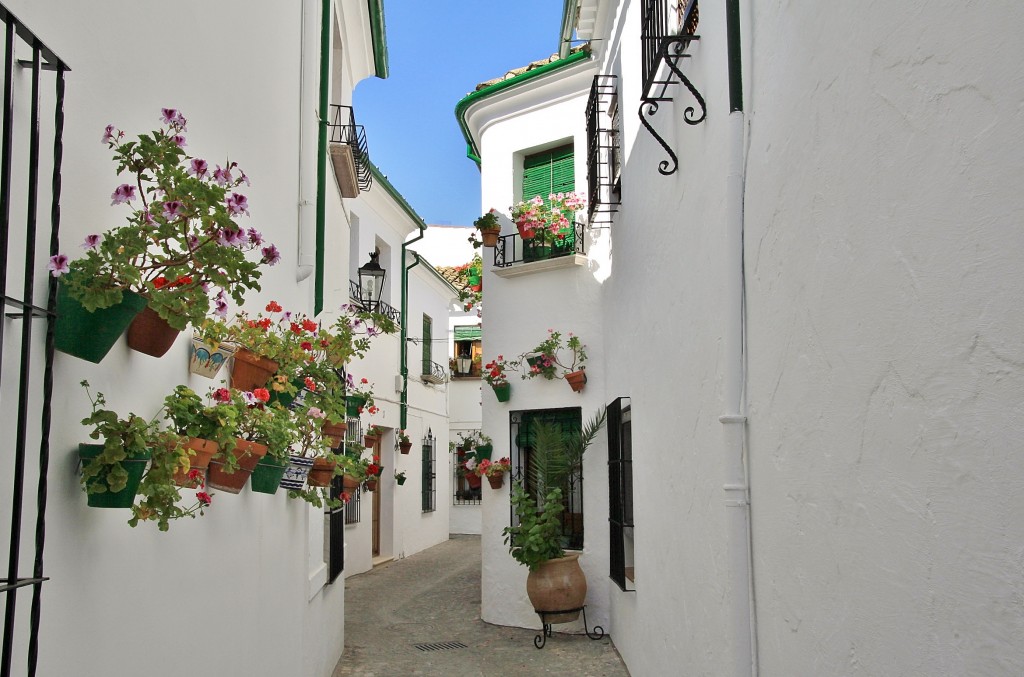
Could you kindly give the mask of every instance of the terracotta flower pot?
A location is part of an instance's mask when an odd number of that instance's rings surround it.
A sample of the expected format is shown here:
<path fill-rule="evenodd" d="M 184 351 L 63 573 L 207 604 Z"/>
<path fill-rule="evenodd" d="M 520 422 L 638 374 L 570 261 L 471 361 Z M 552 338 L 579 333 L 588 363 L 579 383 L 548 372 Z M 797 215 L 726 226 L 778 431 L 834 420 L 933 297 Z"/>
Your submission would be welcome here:
<path fill-rule="evenodd" d="M 321 428 L 322 433 L 328 440 L 332 449 L 336 449 L 343 443 L 347 427 L 347 423 L 329 423 L 325 422 Z"/>
<path fill-rule="evenodd" d="M 482 483 L 482 478 L 474 472 L 467 472 L 466 477 L 468 486 L 472 489 L 480 488 Z"/>
<path fill-rule="evenodd" d="M 495 247 L 500 234 L 500 227 L 496 227 L 494 228 L 480 229 L 483 246 L 488 247 Z"/>
<path fill-rule="evenodd" d="M 236 389 L 249 392 L 255 388 L 265 387 L 268 380 L 278 370 L 278 363 L 255 354 L 241 347 L 234 355 L 231 377 L 231 386 Z"/>
<path fill-rule="evenodd" d="M 207 483 L 209 487 L 236 494 L 243 488 L 261 458 L 266 455 L 268 449 L 266 445 L 237 438 L 235 447 L 231 452 L 238 462 L 238 468 L 229 473 L 223 461 L 215 459 L 210 460 Z"/>
<path fill-rule="evenodd" d="M 181 331 L 172 327 L 151 308 L 148 306 L 133 319 L 127 330 L 127 345 L 134 350 L 155 357 L 162 357 L 171 347 Z"/>
<path fill-rule="evenodd" d="M 566 623 L 576 620 L 579 616 L 579 610 L 585 603 L 587 592 L 587 584 L 585 576 L 578 562 L 580 553 L 572 553 L 560 558 L 549 560 L 539 565 L 537 569 L 528 573 L 527 584 L 527 594 L 537 613 L 543 613 L 542 618 L 544 623 Z"/>
<path fill-rule="evenodd" d="M 380 440 L 380 436 L 368 435 L 364 435 L 364 447 L 374 447 L 379 440 Z"/>
<path fill-rule="evenodd" d="M 309 486 L 318 487 L 326 487 L 330 485 L 336 465 L 335 461 L 321 457 L 314 459 L 313 465 L 308 475 L 307 482 Z"/>
<path fill-rule="evenodd" d="M 497 475 L 488 475 L 487 478 L 492 489 L 499 489 L 503 487 L 504 483 L 504 473 Z"/>
<path fill-rule="evenodd" d="M 343 475 L 343 485 L 344 489 L 349 490 L 357 489 L 359 487 L 360 483 L 359 479 L 353 476 L 349 475 Z"/>
<path fill-rule="evenodd" d="M 567 381 L 574 392 L 581 392 L 587 382 L 587 378 L 585 370 L 580 370 L 565 374 L 565 380 Z"/>
<path fill-rule="evenodd" d="M 378 483 L 378 478 L 372 477 L 373 478 L 368 478 L 364 481 L 367 491 L 376 491 Z"/>
<path fill-rule="evenodd" d="M 412 446 L 412 442 L 400 442 L 399 444 L 400 454 L 409 454 Z"/>
<path fill-rule="evenodd" d="M 196 483 L 188 478 L 189 473 L 192 469 L 206 471 L 212 458 L 219 449 L 218 445 L 212 441 L 200 438 L 187 438 L 184 446 L 195 453 L 190 455 L 190 469 L 183 470 L 179 468 L 175 471 L 173 479 L 176 485 L 184 487 L 194 487 Z"/>

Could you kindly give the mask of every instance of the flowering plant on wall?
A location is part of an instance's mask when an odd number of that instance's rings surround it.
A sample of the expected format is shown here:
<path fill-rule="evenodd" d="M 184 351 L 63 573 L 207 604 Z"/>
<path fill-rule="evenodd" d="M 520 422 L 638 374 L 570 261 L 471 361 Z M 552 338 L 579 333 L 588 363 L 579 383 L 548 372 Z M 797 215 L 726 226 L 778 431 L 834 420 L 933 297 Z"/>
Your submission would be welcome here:
<path fill-rule="evenodd" d="M 512 217 L 523 240 L 531 240 L 540 245 L 548 245 L 559 244 L 572 234 L 575 213 L 585 207 L 586 200 L 582 193 L 572 192 L 568 193 L 551 193 L 546 201 L 539 195 L 511 206 Z"/>
<path fill-rule="evenodd" d="M 517 366 L 515 362 L 505 360 L 502 355 L 498 355 L 498 357 L 484 365 L 483 378 L 488 384 L 494 387 L 506 385 L 509 383 L 506 371 L 506 369 L 513 369 Z"/>
<path fill-rule="evenodd" d="M 567 334 L 567 339 L 563 340 L 561 332 L 549 329 L 547 338 L 523 356 L 529 367 L 522 376 L 523 379 L 542 377 L 549 380 L 556 378 L 565 378 L 567 374 L 573 373 L 584 369 L 583 365 L 587 358 L 586 347 L 579 338 L 571 332 Z"/>
<path fill-rule="evenodd" d="M 119 304 L 125 291 L 141 294 L 151 309 L 177 330 L 190 323 L 197 324 L 212 310 L 221 316 L 227 312 L 227 297 L 243 304 L 245 292 L 259 289 L 260 264 L 275 265 L 281 254 L 255 227 L 242 226 L 241 219 L 249 216 L 248 197 L 239 191 L 250 180 L 235 162 L 225 162 L 223 167 L 186 154 L 186 119 L 176 109 L 162 109 L 162 127 L 135 140 L 125 140 L 125 134 L 108 124 L 101 140 L 112 150 L 118 174 L 128 174 L 129 181 L 114 188 L 111 205 L 125 205 L 130 211 L 125 225 L 87 236 L 81 245 L 85 256 L 73 261 L 64 252 L 51 257 L 48 268 L 73 298 L 89 312 Z"/>

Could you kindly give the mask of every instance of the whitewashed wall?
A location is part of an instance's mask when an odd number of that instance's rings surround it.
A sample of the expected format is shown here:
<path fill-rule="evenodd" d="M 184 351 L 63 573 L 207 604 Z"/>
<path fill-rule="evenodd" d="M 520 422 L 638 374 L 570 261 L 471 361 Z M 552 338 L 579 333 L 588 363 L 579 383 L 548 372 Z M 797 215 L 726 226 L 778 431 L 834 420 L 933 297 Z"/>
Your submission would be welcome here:
<path fill-rule="evenodd" d="M 330 674 L 343 647 L 344 585 L 324 585 L 322 513 L 283 495 L 216 493 L 205 518 L 174 523 L 166 534 L 149 524 L 128 528 L 128 511 L 88 509 L 78 483 L 77 443 L 89 440 L 78 422 L 88 411 L 88 402 L 77 382 L 86 377 L 118 412 L 156 416 L 163 396 L 180 382 L 204 392 L 213 382 L 187 373 L 187 338 L 183 338 L 160 360 L 129 351 L 121 341 L 98 367 L 58 353 L 55 360 L 55 390 L 45 556 L 47 581 L 42 598 L 39 674 L 94 674 L 111 670 L 111 655 L 119 666 L 144 666 L 149 675 L 179 675 L 182 662 L 154 660 L 172 647 L 186 646 L 187 662 L 221 674 L 289 674 L 318 676 Z M 215 163 L 237 161 L 253 181 L 248 190 L 252 224 L 281 248 L 282 262 L 264 273 L 261 293 L 252 295 L 245 309 L 255 311 L 273 298 L 289 309 L 312 312 L 312 278 L 296 284 L 299 114 L 316 106 L 299 100 L 301 10 L 297 2 L 282 6 L 187 2 L 158 10 L 153 5 L 107 0 L 92 3 L 9 1 L 4 3 L 68 63 L 63 180 L 61 248 L 73 256 L 84 236 L 120 224 L 126 212 L 109 207 L 109 195 L 118 183 L 108 149 L 99 140 L 105 125 L 113 123 L 131 136 L 157 127 L 160 107 L 177 107 L 188 117 L 187 152 Z M 339 85 L 348 90 L 367 73 L 358 66 L 366 57 L 350 54 Z M 9 402 L 10 362 L 4 361 L 4 402 Z M 27 623 L 27 593 L 19 598 L 19 618 Z M 348 227 L 344 218 L 332 223 L 328 238 Z M 327 305 L 340 304 L 343 298 L 327 293 Z M 29 71 L 14 69 L 22 87 Z M 199 627 L 202 641 L 184 640 Z M 341 212 L 336 198 L 327 206 L 332 214 Z M 31 469 L 26 486 L 35 487 L 35 473 Z M 35 514 L 30 507 L 24 524 L 31 525 Z M 10 496 L 6 477 L 0 492 Z M 26 567 L 32 549 L 24 547 Z M 3 405 L 5 421 L 12 407 Z"/>

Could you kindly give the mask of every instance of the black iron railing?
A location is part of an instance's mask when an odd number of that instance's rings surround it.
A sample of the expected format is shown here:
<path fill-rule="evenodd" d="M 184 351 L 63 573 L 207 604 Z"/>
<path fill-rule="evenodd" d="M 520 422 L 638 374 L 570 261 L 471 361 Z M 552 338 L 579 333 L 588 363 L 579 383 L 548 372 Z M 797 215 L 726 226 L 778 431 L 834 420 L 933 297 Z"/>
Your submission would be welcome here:
<path fill-rule="evenodd" d="M 584 240 L 585 228 L 582 223 L 574 223 L 571 235 L 556 244 L 539 244 L 533 239 L 524 241 L 519 234 L 512 234 L 499 237 L 495 247 L 493 257 L 494 267 L 505 268 L 517 263 L 527 263 L 585 253 Z"/>
<path fill-rule="evenodd" d="M 378 311 L 392 320 L 399 327 L 401 323 L 401 312 L 384 301 L 380 301 Z M 361 300 L 359 283 L 350 279 L 350 300 L 357 302 Z"/>
<path fill-rule="evenodd" d="M 633 517 L 633 484 L 630 397 L 613 400 L 607 407 L 607 426 L 609 478 L 610 576 L 623 591 L 633 591 L 632 532 L 634 526 Z"/>
<path fill-rule="evenodd" d="M 448 379 L 447 371 L 441 364 L 425 359 L 422 362 L 422 370 L 421 375 L 426 380 L 436 383 L 445 383 Z"/>
<path fill-rule="evenodd" d="M 687 124 L 695 125 L 704 121 L 707 112 L 705 100 L 679 67 L 682 60 L 691 57 L 685 52 L 692 42 L 700 39 L 695 33 L 699 20 L 698 0 L 680 0 L 671 6 L 663 0 L 645 0 L 642 9 L 641 28 L 643 91 L 641 104 L 638 112 L 642 124 L 669 156 L 669 160 L 662 160 L 659 164 L 659 172 L 664 175 L 674 174 L 678 167 L 678 159 L 674 151 L 656 131 L 647 119 L 658 112 L 660 104 L 673 101 L 673 96 L 669 88 L 682 84 L 698 102 L 700 113 L 692 105 L 684 109 L 683 118 Z"/>
<path fill-rule="evenodd" d="M 344 554 L 345 526 L 348 522 L 347 504 L 337 509 L 326 508 L 325 513 L 328 523 L 328 583 L 334 583 L 344 569 Z M 341 500 L 343 490 L 343 479 L 339 477 L 334 477 L 331 484 L 331 491 L 332 497 Z"/>
<path fill-rule="evenodd" d="M 595 75 L 586 109 L 587 135 L 588 198 L 589 202 L 588 222 L 592 225 L 608 223 L 621 202 L 619 175 L 621 157 L 618 118 L 617 75 Z"/>
<path fill-rule="evenodd" d="M 21 341 L 3 335 L 8 322 L 0 322 L 0 359 L 14 359 L 18 365 L 19 383 L 0 383 L 5 412 L 12 412 L 17 401 L 15 430 L 6 430 L 0 456 L 8 466 L 11 480 L 10 543 L 7 576 L 0 579 L 0 593 L 6 598 L 0 657 L 0 677 L 11 677 L 16 634 L 25 639 L 27 669 L 23 674 L 34 677 L 37 668 L 42 584 L 45 580 L 43 561 L 53 381 L 53 356 L 56 283 L 38 262 L 58 253 L 63 142 L 65 73 L 71 68 L 1 4 L 0 19 L 5 26 L 4 77 L 0 154 L 0 296 Z M 22 573 L 22 530 L 25 517 L 26 476 L 30 442 L 38 445 L 38 480 L 36 489 L 33 562 L 30 576 Z M 43 119 L 51 119 L 53 163 L 49 194 L 49 224 L 39 222 L 40 205 L 47 195 L 40 195 L 40 160 Z M 14 139 L 28 147 L 27 165 L 17 170 L 17 185 L 27 189 L 26 203 L 17 205 L 16 214 L 25 214 L 23 223 L 11 228 Z M 18 591 L 32 587 L 27 631 L 17 629 Z M 14 85 L 25 81 L 15 74 L 15 66 L 29 71 L 30 93 L 15 106 Z M 8 265 L 12 255 L 23 277 L 21 290 L 8 290 Z M 53 72 L 54 95 L 41 96 L 43 71 Z M 45 277 L 45 301 L 37 301 L 37 277 Z M 2 354 L 2 346 L 21 344 L 15 355 Z M 37 331 L 36 319 L 45 319 L 45 337 Z M 15 48 L 32 58 L 15 61 Z M 41 396 L 30 392 L 31 386 L 41 382 Z M 52 112 L 52 118 L 43 115 L 42 100 Z M 10 242 L 19 242 L 17 250 L 10 250 Z M 32 353 L 42 349 L 42 360 Z M 45 237 L 45 250 L 38 246 Z"/>
<path fill-rule="evenodd" d="M 330 106 L 329 139 L 330 144 L 344 144 L 351 147 L 353 160 L 355 165 L 357 182 L 360 191 L 368 191 L 372 185 L 372 176 L 365 130 L 362 125 L 356 125 L 353 107 L 333 104 Z"/>
<path fill-rule="evenodd" d="M 423 512 L 432 512 L 436 510 L 436 467 L 435 440 L 429 427 L 427 435 L 422 438 L 421 447 L 422 456 L 421 467 L 421 508 Z"/>

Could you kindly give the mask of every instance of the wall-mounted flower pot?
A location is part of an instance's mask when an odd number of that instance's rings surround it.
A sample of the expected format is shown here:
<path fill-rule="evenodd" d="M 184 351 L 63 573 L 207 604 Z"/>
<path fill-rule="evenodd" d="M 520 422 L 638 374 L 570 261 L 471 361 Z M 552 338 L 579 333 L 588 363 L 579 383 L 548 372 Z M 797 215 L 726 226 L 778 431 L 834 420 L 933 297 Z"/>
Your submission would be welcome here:
<path fill-rule="evenodd" d="M 103 487 L 107 491 L 87 494 L 87 503 L 88 507 L 107 508 L 130 508 L 133 504 L 147 464 L 151 456 L 151 452 L 147 450 L 130 456 L 119 462 L 128 474 L 127 482 L 124 488 L 116 492 L 110 491 L 106 483 L 106 473 L 102 472 L 86 480 L 86 490 L 96 487 Z M 103 452 L 105 446 L 101 444 L 79 444 L 79 451 L 80 459 L 84 467 Z"/>
<path fill-rule="evenodd" d="M 193 335 L 189 364 L 190 372 L 208 378 L 215 378 L 228 359 L 233 356 L 237 349 L 235 346 L 221 343 L 216 348 Z"/>
<path fill-rule="evenodd" d="M 495 247 L 500 234 L 500 228 L 488 228 L 480 230 L 483 246 L 488 247 Z"/>
<path fill-rule="evenodd" d="M 207 485 L 213 488 L 235 494 L 239 493 L 245 485 L 261 458 L 265 456 L 268 450 L 266 445 L 237 438 L 235 448 L 231 452 L 238 462 L 238 467 L 233 472 L 229 472 L 224 463 L 216 459 L 210 460 Z"/>
<path fill-rule="evenodd" d="M 466 477 L 468 485 L 471 489 L 476 489 L 481 487 L 482 482 L 482 478 L 474 472 L 468 471 L 467 470 Z"/>
<path fill-rule="evenodd" d="M 290 465 L 289 461 L 283 460 L 268 454 L 261 459 L 252 473 L 250 486 L 253 492 L 269 494 L 275 494 L 280 486 L 285 473 Z M 305 480 L 305 473 L 302 478 Z"/>
<path fill-rule="evenodd" d="M 510 398 L 511 386 L 510 382 L 499 385 L 491 385 L 498 402 L 508 402 Z"/>
<path fill-rule="evenodd" d="M 344 489 L 349 490 L 353 490 L 358 488 L 360 484 L 360 480 L 354 476 L 348 475 L 343 475 L 343 485 Z"/>
<path fill-rule="evenodd" d="M 478 463 L 483 460 L 490 460 L 493 449 L 493 444 L 479 444 L 476 448 L 475 456 Z"/>
<path fill-rule="evenodd" d="M 234 355 L 231 377 L 231 386 L 237 390 L 250 391 L 256 388 L 265 387 L 270 378 L 278 370 L 278 363 L 255 354 L 241 347 Z"/>
<path fill-rule="evenodd" d="M 574 392 L 578 392 L 582 391 L 587 381 L 586 371 L 582 369 L 574 372 L 565 373 L 565 380 L 567 381 Z"/>
<path fill-rule="evenodd" d="M 364 435 L 364 446 L 370 448 L 374 447 L 380 440 L 380 437 L 375 435 Z"/>
<path fill-rule="evenodd" d="M 292 455 L 286 468 L 280 483 L 280 487 L 290 490 L 300 490 L 304 487 L 309 473 L 313 465 L 315 459 Z"/>
<path fill-rule="evenodd" d="M 132 321 L 146 306 L 146 299 L 130 291 L 123 292 L 122 302 L 114 306 L 89 312 L 74 298 L 68 293 L 64 285 L 59 285 L 57 297 L 57 315 L 55 325 L 55 349 L 93 363 L 100 363 L 117 340 L 125 331 Z"/>
<path fill-rule="evenodd" d="M 313 466 L 310 471 L 306 482 L 312 487 L 326 487 L 330 485 L 333 476 L 336 463 L 335 461 L 321 457 L 314 458 Z"/>
<path fill-rule="evenodd" d="M 346 408 L 348 417 L 353 418 L 359 417 L 361 408 L 366 404 L 368 398 L 357 396 L 348 396 L 346 399 Z"/>
<path fill-rule="evenodd" d="M 184 442 L 184 446 L 191 451 L 190 456 L 190 465 L 188 469 L 176 468 L 173 478 L 176 485 L 186 487 L 194 487 L 196 483 L 188 478 L 190 470 L 206 471 L 212 458 L 219 449 L 218 445 L 212 441 L 200 438 L 187 438 Z"/>
<path fill-rule="evenodd" d="M 490 485 L 492 489 L 500 489 L 504 484 L 504 473 L 498 475 L 488 475 L 487 477 Z"/>
<path fill-rule="evenodd" d="M 343 443 L 347 429 L 347 424 L 343 422 L 339 423 L 331 423 L 325 422 L 321 428 L 322 433 L 328 440 L 332 449 L 337 449 Z"/>
<path fill-rule="evenodd" d="M 378 479 L 375 477 L 371 478 L 367 478 L 364 482 L 364 485 L 368 491 L 376 491 L 378 483 Z"/>
<path fill-rule="evenodd" d="M 170 348 L 181 332 L 173 327 L 148 305 L 144 310 L 135 317 L 129 326 L 127 332 L 127 343 L 128 347 L 138 352 L 155 357 L 162 357 Z"/>
<path fill-rule="evenodd" d="M 400 453 L 405 455 L 409 454 L 412 446 L 412 442 L 400 442 L 399 445 Z"/>

